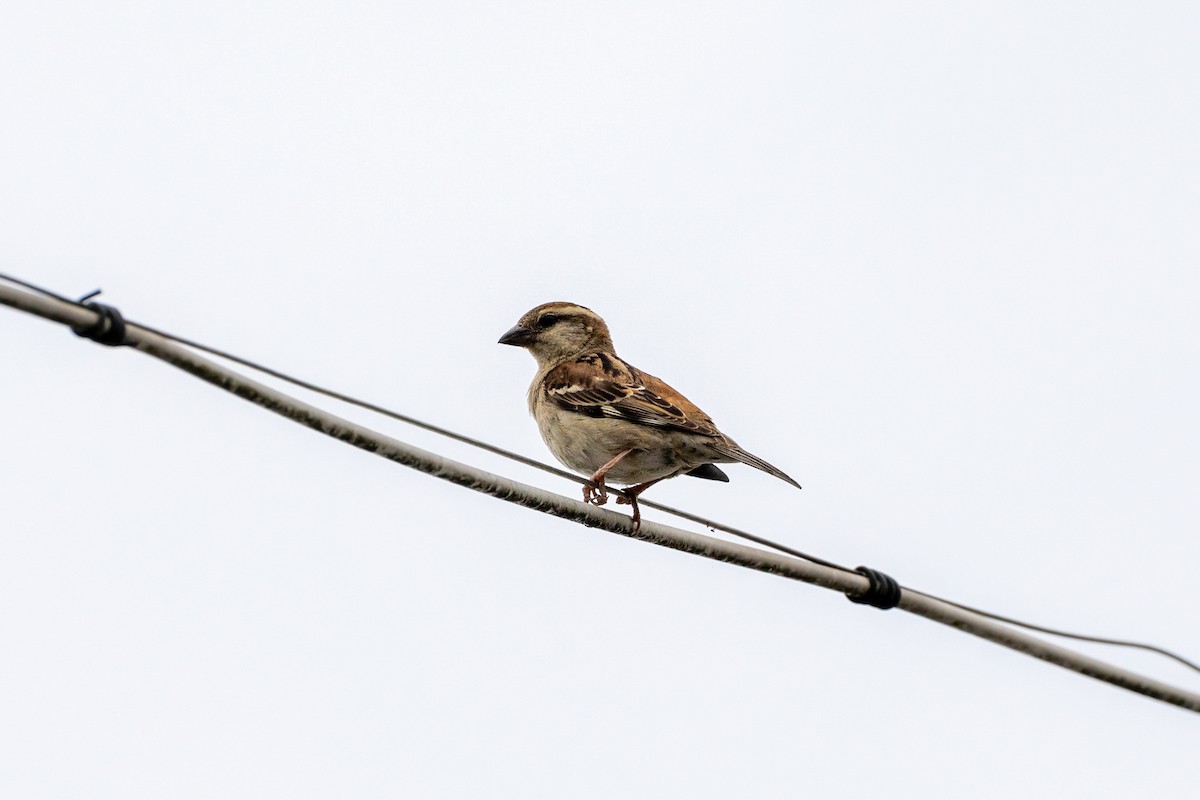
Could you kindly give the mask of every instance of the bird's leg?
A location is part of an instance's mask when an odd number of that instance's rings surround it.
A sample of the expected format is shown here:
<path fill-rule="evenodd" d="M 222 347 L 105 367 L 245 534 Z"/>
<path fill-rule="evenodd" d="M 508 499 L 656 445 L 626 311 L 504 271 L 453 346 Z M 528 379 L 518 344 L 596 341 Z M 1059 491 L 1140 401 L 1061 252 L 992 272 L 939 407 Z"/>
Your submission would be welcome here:
<path fill-rule="evenodd" d="M 600 506 L 606 504 L 608 497 L 605 485 L 605 475 L 625 457 L 634 451 L 630 448 L 620 453 L 593 473 L 589 478 L 595 485 L 588 485 L 583 486 L 583 501 Z"/>
<path fill-rule="evenodd" d="M 634 530 L 640 529 L 640 510 L 637 502 L 637 498 L 642 492 L 664 479 L 658 478 L 625 489 L 623 494 L 617 497 L 617 504 L 628 504 L 632 506 L 632 518 Z"/>

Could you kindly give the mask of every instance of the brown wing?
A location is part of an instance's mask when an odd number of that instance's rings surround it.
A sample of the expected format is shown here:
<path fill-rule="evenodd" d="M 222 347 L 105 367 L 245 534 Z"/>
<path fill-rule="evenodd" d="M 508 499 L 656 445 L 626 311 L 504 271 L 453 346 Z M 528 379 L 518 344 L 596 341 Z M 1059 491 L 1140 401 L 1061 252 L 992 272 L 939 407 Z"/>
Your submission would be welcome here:
<path fill-rule="evenodd" d="M 639 424 L 718 437 L 722 436 L 706 414 L 660 379 L 639 371 L 611 354 L 585 354 L 574 361 L 564 363 L 549 373 L 544 384 L 548 398 L 562 409 L 591 416 L 619 418 Z"/>

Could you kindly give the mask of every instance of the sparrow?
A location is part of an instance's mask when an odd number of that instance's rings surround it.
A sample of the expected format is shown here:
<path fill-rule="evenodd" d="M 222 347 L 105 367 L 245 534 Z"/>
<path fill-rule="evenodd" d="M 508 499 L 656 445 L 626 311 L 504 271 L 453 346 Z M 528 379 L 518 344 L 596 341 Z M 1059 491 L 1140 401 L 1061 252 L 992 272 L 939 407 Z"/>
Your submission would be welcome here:
<path fill-rule="evenodd" d="M 784 472 L 742 448 L 717 428 L 711 417 L 667 383 L 629 364 L 616 354 L 607 324 L 590 309 L 568 302 L 550 302 L 528 311 L 497 343 L 528 349 L 537 362 L 537 372 L 528 391 L 528 406 L 550 451 L 565 467 L 590 477 L 591 484 L 583 487 L 583 501 L 599 506 L 607 503 L 606 481 L 628 487 L 616 502 L 631 505 L 634 529 L 641 527 L 637 497 L 660 481 L 683 474 L 726 483 L 730 478 L 714 464 L 743 462 L 800 488 L 799 484 Z"/>

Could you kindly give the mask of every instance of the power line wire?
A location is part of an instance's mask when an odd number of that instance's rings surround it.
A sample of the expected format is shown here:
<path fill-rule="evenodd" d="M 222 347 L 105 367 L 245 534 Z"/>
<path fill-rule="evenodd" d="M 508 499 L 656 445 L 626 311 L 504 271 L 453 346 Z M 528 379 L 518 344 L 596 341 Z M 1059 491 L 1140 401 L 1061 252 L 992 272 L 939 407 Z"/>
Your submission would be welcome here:
<path fill-rule="evenodd" d="M 292 377 L 278 371 L 263 367 L 255 363 L 185 339 L 157 331 L 144 325 L 130 324 L 131 333 L 144 332 L 165 340 L 207 352 L 218 357 L 227 359 L 304 388 L 423 428 L 475 446 L 534 467 L 581 483 L 586 481 L 576 476 L 480 441 L 357 399 Z M 1035 625 L 974 608 L 905 587 L 905 595 L 900 607 L 967 630 L 961 619 L 946 618 L 945 607 L 967 612 L 990 619 L 1054 635 L 1098 643 L 1143 649 L 1169 657 L 1199 672 L 1200 667 L 1185 658 L 1157 646 L 1122 640 L 1081 635 Z M 232 391 L 237 390 L 230 388 L 231 376 L 236 376 L 239 385 L 254 387 L 254 397 L 237 391 L 242 396 L 279 413 L 343 439 L 348 438 L 332 432 L 321 424 L 314 424 L 311 418 L 297 416 L 288 411 L 288 404 L 303 405 L 298 401 L 230 372 L 224 371 L 217 365 L 194 356 L 186 355 L 186 351 L 165 349 L 160 345 L 152 347 L 143 341 L 134 343 L 138 348 Z M 793 549 L 751 534 L 684 512 L 655 504 L 656 508 L 750 540 L 776 549 L 842 575 L 838 581 L 830 581 L 826 575 L 824 580 L 806 577 L 802 579 L 852 594 L 862 593 L 862 576 L 839 565 L 809 556 Z M 95 311 L 79 303 L 7 275 L 0 274 L 0 278 L 31 291 L 67 305 L 69 309 L 34 308 L 31 304 L 7 293 L 0 297 L 0 301 L 45 317 L 74 326 L 94 324 L 98 316 Z M 1030 640 L 1037 643 L 1043 649 L 1027 644 L 1017 648 L 1047 660 L 1137 691 L 1187 707 L 1192 708 L 1187 702 L 1178 702 L 1178 698 L 1172 699 L 1138 688 L 1139 684 L 1103 677 L 1078 666 L 1077 662 L 1072 662 L 1061 653 L 1069 654 L 1071 658 L 1095 661 L 1038 640 Z M 712 543 L 721 541 L 702 537 L 706 542 L 705 548 L 695 549 L 689 546 L 679 546 L 678 542 L 660 541 L 656 543 L 727 560 L 738 560 L 712 554 L 705 550 L 712 550 Z M 338 420 L 338 424 L 358 428 L 351 423 L 341 420 L 311 407 L 306 407 L 319 419 L 323 417 Z M 426 463 L 417 458 L 413 464 L 408 459 L 392 458 L 428 472 L 434 472 Z M 519 497 L 503 497 L 532 507 L 544 507 L 546 502 L 539 500 L 536 504 L 525 501 Z M 422 454 L 436 460 L 440 457 L 425 453 L 395 440 L 387 439 L 394 444 Z M 1013 646 L 1004 636 L 988 635 L 985 637 Z M 660 528 L 675 533 L 686 534 L 687 532 L 655 525 Z M 387 438 L 371 431 L 366 437 Z M 755 564 L 742 564 L 760 569 L 764 568 Z M 354 445 L 365 446 L 358 441 L 349 440 Z M 924 611 L 913 608 L 917 606 L 924 604 Z M 1008 639 L 1019 635 L 1010 631 Z M 616 530 L 616 532 L 628 535 L 628 531 Z M 1094 662 L 1110 669 L 1114 669 L 1100 662 Z M 1140 681 L 1149 681 L 1139 676 L 1134 676 Z M 600 525 L 606 529 L 613 530 L 612 526 Z M 455 465 L 470 470 L 465 465 Z M 976 630 L 972 630 L 979 635 L 985 635 Z M 1175 693 L 1174 687 L 1166 687 Z M 850 589 L 842 588 L 848 583 Z M 499 492 L 488 492 L 501 496 Z M 1200 704 L 1193 709 L 1200 710 Z M 494 480 L 498 476 L 488 476 Z M 646 535 L 638 538 L 651 538 Z M 759 554 L 763 551 L 750 551 Z M 374 452 L 374 448 L 366 447 Z M 729 543 L 721 543 L 734 547 Z M 694 537 L 699 535 L 687 534 Z"/>
<path fill-rule="evenodd" d="M 319 385 L 217 348 L 139 323 L 142 328 L 170 340 L 251 369 L 307 390 L 437 434 L 582 485 L 591 483 L 588 479 L 484 441 Z M 957 602 L 926 592 L 920 592 L 928 597 L 992 619 L 1047 634 L 1100 644 L 1145 650 L 1170 658 L 1200 673 L 1200 665 L 1172 651 L 1150 644 L 1120 639 L 1081 634 L 1031 623 Z M 743 530 L 682 510 L 647 500 L 639 500 L 643 505 L 776 550 L 815 563 L 852 574 L 858 574 L 855 570 Z M 66 303 L 84 307 L 83 302 L 100 294 L 99 288 L 75 301 L 11 276 L 0 274 L 0 278 Z M 921 591 L 904 586 L 909 591 Z"/>
<path fill-rule="evenodd" d="M 582 485 L 591 483 L 588 479 L 487 442 L 322 386 L 214 347 L 139 323 L 142 328 L 160 336 L 313 392 L 425 430 Z M 1169 658 L 1199 673 L 1200 665 L 1172 651 L 1150 644 L 1120 639 L 1082 634 L 1035 624 L 947 599 L 927 592 L 920 592 L 928 597 L 995 620 L 1051 635 L 1100 644 L 1146 650 Z M 640 504 L 773 549 L 808 561 L 857 575 L 855 570 L 743 530 L 698 515 L 642 498 Z M 78 305 L 101 292 L 97 289 L 77 302 L 23 281 L 1 274 L 4 279 L 62 301 Z M 901 587 L 910 591 L 921 591 L 905 586 Z"/>

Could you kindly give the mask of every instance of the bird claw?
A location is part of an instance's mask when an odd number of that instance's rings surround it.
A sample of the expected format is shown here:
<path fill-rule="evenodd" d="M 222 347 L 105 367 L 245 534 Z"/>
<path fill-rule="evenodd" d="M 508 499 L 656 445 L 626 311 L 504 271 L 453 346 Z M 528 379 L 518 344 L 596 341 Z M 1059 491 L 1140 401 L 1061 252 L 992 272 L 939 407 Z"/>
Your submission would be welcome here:
<path fill-rule="evenodd" d="M 641 516 L 636 494 L 618 494 L 615 502 L 619 505 L 628 505 L 632 506 L 632 516 L 633 530 L 637 532 L 640 528 Z"/>
<path fill-rule="evenodd" d="M 608 494 L 602 482 L 598 486 L 588 485 L 583 486 L 583 502 L 598 506 L 605 505 L 608 501 Z M 640 511 L 635 495 L 616 494 L 616 501 L 617 505 L 631 505 L 633 529 L 636 533 L 640 528 L 641 518 Z"/>
<path fill-rule="evenodd" d="M 605 505 L 608 500 L 608 495 L 602 482 L 598 486 L 586 485 L 583 488 L 583 502 L 599 506 Z"/>

